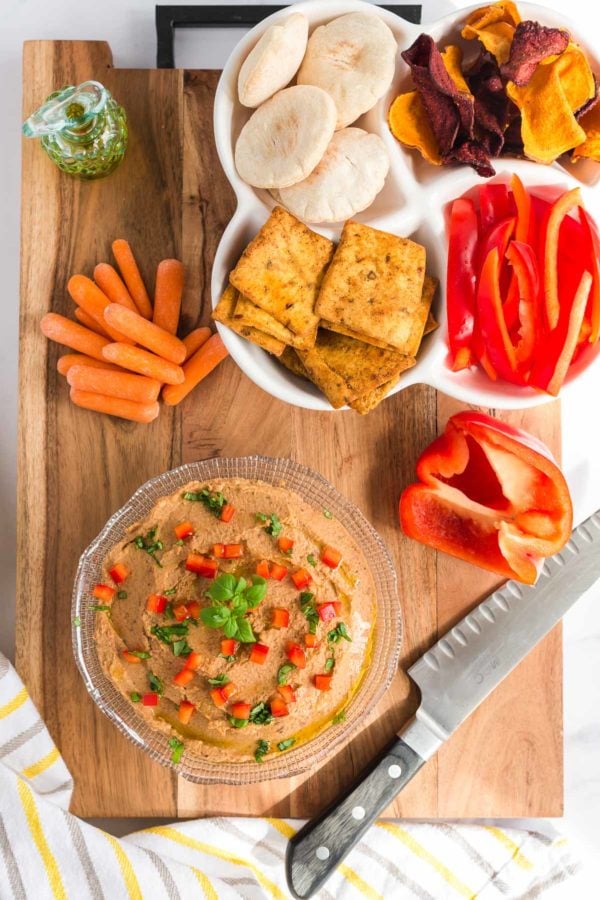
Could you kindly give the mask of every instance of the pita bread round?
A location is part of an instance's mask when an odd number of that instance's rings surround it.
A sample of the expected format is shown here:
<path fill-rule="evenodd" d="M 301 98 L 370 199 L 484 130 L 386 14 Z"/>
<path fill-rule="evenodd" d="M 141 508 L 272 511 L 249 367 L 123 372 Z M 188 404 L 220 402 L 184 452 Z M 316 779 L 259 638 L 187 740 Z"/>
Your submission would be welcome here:
<path fill-rule="evenodd" d="M 308 36 L 308 19 L 300 13 L 293 13 L 281 23 L 268 28 L 248 55 L 241 67 L 238 78 L 238 93 L 240 102 L 246 107 L 255 108 L 284 87 L 292 80 L 302 61 L 306 49 Z"/>
<path fill-rule="evenodd" d="M 235 149 L 235 162 L 237 170 L 242 179 L 254 187 L 271 189 L 287 187 L 307 177 L 321 160 L 334 133 L 336 117 L 334 100 L 322 88 L 306 85 L 289 87 L 277 93 L 255 111 L 240 133 Z"/>
<path fill-rule="evenodd" d="M 350 13 L 337 18 L 325 25 L 318 27 L 309 38 L 306 52 L 297 77 L 297 83 L 318 86 L 330 93 L 335 102 L 337 110 L 337 130 L 356 121 L 359 116 L 371 109 L 391 85 L 394 75 L 397 46 L 396 41 L 390 29 L 376 14 L 364 13 Z"/>
<path fill-rule="evenodd" d="M 389 157 L 383 141 L 380 137 L 355 127 L 349 127 L 336 132 L 319 164 L 306 179 L 292 186 L 272 192 L 276 199 L 293 214 L 308 223 L 319 223 L 344 221 L 370 206 L 383 186 L 389 167 Z"/>

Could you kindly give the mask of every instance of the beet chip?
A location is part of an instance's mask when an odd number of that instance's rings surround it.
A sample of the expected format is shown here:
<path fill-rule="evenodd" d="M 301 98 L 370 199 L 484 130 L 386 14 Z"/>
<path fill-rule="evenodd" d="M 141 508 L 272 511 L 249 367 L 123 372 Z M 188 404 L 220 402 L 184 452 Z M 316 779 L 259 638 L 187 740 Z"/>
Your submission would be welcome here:
<path fill-rule="evenodd" d="M 496 173 L 490 161 L 489 154 L 482 141 L 468 140 L 456 147 L 443 157 L 443 163 L 456 162 L 470 165 L 482 177 L 487 178 L 491 177 Z"/>
<path fill-rule="evenodd" d="M 508 61 L 501 66 L 501 74 L 508 81 L 512 81 L 519 86 L 527 85 L 540 62 L 550 56 L 562 54 L 569 44 L 569 36 L 567 32 L 556 28 L 546 27 L 534 21 L 523 21 L 517 25 L 512 42 Z"/>
<path fill-rule="evenodd" d="M 507 127 L 518 111 L 506 94 L 499 67 L 494 56 L 486 51 L 482 51 L 466 76 L 471 91 L 475 99 L 474 110 L 476 131 L 478 137 L 491 156 L 499 156 L 503 149 L 505 132 Z"/>

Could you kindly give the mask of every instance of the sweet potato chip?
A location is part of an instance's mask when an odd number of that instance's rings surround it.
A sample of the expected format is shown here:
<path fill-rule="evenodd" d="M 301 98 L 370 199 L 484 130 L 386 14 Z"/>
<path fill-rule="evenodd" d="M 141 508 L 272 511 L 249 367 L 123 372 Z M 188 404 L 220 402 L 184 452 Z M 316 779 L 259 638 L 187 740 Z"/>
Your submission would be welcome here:
<path fill-rule="evenodd" d="M 463 56 L 462 49 L 456 45 L 447 45 L 441 53 L 442 59 L 445 67 L 447 71 L 458 90 L 470 95 L 471 91 L 462 71 L 462 62 Z"/>
<path fill-rule="evenodd" d="M 212 313 L 213 320 L 222 323 L 243 337 L 274 355 L 279 357 L 284 352 L 285 344 L 253 327 L 242 325 L 235 320 L 234 313 L 239 295 L 238 291 L 231 285 L 228 285 Z"/>
<path fill-rule="evenodd" d="M 494 56 L 499 64 L 505 63 L 509 60 L 510 49 L 516 27 L 522 20 L 515 4 L 509 0 L 480 8 L 472 12 L 468 17 L 461 33 L 463 38 L 470 40 L 477 39 L 482 43 L 486 50 Z"/>
<path fill-rule="evenodd" d="M 412 91 L 396 97 L 391 106 L 388 115 L 389 127 L 395 138 L 405 145 L 418 150 L 425 160 L 435 165 L 441 165 L 442 161 L 437 142 L 417 91 Z"/>
<path fill-rule="evenodd" d="M 579 123 L 586 135 L 584 142 L 575 148 L 572 155 L 573 159 L 584 158 L 588 158 L 600 162 L 600 104 L 596 104 L 584 114 Z"/>
<path fill-rule="evenodd" d="M 539 63 L 553 55 L 561 55 L 569 44 L 569 32 L 555 28 L 546 27 L 535 21 L 525 21 L 518 24 L 515 30 L 512 42 L 508 61 L 501 66 L 502 77 L 520 86 L 526 85 L 533 75 Z"/>

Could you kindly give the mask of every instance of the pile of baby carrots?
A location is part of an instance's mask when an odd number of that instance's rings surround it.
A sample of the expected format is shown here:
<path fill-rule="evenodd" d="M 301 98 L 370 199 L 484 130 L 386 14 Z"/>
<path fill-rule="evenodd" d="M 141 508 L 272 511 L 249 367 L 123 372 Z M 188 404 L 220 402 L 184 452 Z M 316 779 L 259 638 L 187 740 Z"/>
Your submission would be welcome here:
<path fill-rule="evenodd" d="M 206 327 L 197 328 L 181 340 L 177 336 L 184 282 L 183 264 L 175 259 L 163 259 L 157 267 L 154 300 L 152 305 L 130 245 L 125 239 L 113 241 L 112 249 L 119 271 L 107 263 L 100 263 L 94 268 L 93 279 L 77 274 L 68 281 L 68 291 L 75 304 L 76 322 L 55 313 L 49 313 L 41 320 L 41 330 L 46 337 L 75 351 L 59 358 L 57 370 L 68 379 L 72 403 L 84 408 L 138 422 L 149 423 L 159 415 L 159 393 L 167 405 L 176 405 L 229 354 L 219 336 Z"/>

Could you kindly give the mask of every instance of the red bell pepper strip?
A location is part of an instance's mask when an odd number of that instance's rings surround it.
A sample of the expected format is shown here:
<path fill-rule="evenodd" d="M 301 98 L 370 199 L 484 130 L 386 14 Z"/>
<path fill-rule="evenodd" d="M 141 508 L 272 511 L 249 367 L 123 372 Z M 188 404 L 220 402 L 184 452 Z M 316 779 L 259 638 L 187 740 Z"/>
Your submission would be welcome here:
<path fill-rule="evenodd" d="M 453 370 L 457 371 L 471 365 L 471 342 L 474 326 L 476 275 L 476 256 L 478 237 L 478 219 L 473 201 L 465 198 L 459 198 L 452 203 L 449 231 L 449 240 L 447 274 L 447 315 L 449 343 Z"/>
<path fill-rule="evenodd" d="M 565 341 L 551 377 L 545 388 L 550 395 L 557 396 L 564 380 L 576 349 L 593 280 L 591 274 L 586 270 L 583 274 L 571 308 Z"/>
<path fill-rule="evenodd" d="M 188 617 L 193 619 L 198 620 L 200 616 L 201 607 L 199 601 L 195 600 L 187 602 L 186 606 Z"/>
<path fill-rule="evenodd" d="M 173 679 L 173 683 L 181 687 L 184 687 L 192 681 L 195 675 L 194 670 L 185 667 L 181 671 L 176 674 Z"/>
<path fill-rule="evenodd" d="M 569 539 L 572 526 L 572 505 L 566 481 L 547 447 L 533 436 L 483 414 L 470 411 L 456 414 L 449 419 L 444 433 L 423 452 L 417 463 L 418 482 L 407 487 L 400 499 L 400 521 L 406 535 L 437 549 L 508 578 L 515 578 L 525 583 L 535 583 L 543 558 L 558 552 Z"/>
<path fill-rule="evenodd" d="M 480 186 L 478 191 L 482 234 L 485 235 L 495 224 L 513 214 L 513 206 L 506 183 L 492 182 Z"/>
<path fill-rule="evenodd" d="M 595 343 L 600 335 L 600 239 L 595 224 L 583 207 L 579 208 L 580 220 L 588 240 L 591 269 L 593 276 L 593 283 L 591 293 L 590 326 L 591 326 L 588 339 L 590 343 Z"/>
<path fill-rule="evenodd" d="M 500 294 L 499 271 L 500 270 L 498 249 L 494 248 L 489 253 L 484 262 L 480 275 L 477 293 L 477 301 L 478 323 L 489 360 L 499 376 L 512 383 L 523 384 L 523 378 L 517 373 L 516 356 L 506 325 Z"/>
<path fill-rule="evenodd" d="M 182 622 L 189 617 L 189 613 L 186 604 L 178 604 L 173 607 L 173 614 L 177 622 Z"/>
<path fill-rule="evenodd" d="M 514 239 L 507 248 L 506 257 L 513 267 L 518 293 L 519 340 L 515 349 L 515 354 L 517 365 L 524 369 L 528 367 L 531 361 L 536 344 L 537 302 L 539 291 L 539 278 L 536 257 L 530 245 Z"/>
<path fill-rule="evenodd" d="M 582 206 L 582 200 L 579 187 L 561 195 L 552 206 L 547 222 L 544 252 L 544 289 L 546 317 L 550 330 L 556 329 L 559 320 L 560 306 L 558 284 L 558 256 L 560 227 L 564 219 L 573 208 Z"/>
<path fill-rule="evenodd" d="M 511 188 L 514 199 L 516 205 L 517 217 L 515 232 L 515 240 L 525 243 L 529 243 L 532 235 L 532 209 L 531 198 L 518 175 L 513 174 L 511 178 Z"/>

